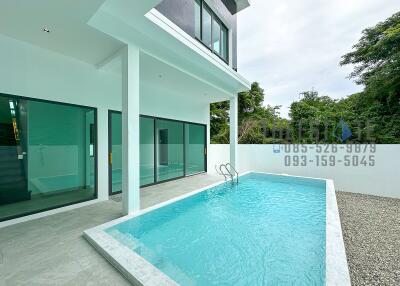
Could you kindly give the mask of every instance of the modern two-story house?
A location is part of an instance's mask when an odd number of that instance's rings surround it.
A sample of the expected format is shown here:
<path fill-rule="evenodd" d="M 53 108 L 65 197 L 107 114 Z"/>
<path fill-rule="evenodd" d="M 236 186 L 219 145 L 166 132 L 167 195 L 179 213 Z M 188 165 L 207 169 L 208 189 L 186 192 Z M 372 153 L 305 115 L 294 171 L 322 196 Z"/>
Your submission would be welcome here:
<path fill-rule="evenodd" d="M 230 100 L 230 161 L 237 168 L 237 93 L 249 89 L 249 82 L 237 73 L 237 13 L 249 6 L 248 0 L 56 0 L 2 0 L 0 6 L 0 223 L 8 224 L 108 199 L 110 195 L 123 191 L 123 213 L 127 214 L 139 211 L 141 187 L 207 172 L 213 166 L 207 166 L 207 147 L 209 143 L 209 103 Z"/>

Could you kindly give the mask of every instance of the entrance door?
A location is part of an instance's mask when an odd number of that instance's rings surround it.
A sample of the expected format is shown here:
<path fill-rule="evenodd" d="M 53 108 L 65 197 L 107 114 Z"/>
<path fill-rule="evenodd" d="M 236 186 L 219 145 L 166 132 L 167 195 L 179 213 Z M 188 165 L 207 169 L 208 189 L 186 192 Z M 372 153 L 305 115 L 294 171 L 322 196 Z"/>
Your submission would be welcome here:
<path fill-rule="evenodd" d="M 26 100 L 9 97 L 0 97 L 0 205 L 12 203 L 31 199 L 31 195 L 28 190 L 27 177 L 27 128 Z"/>
<path fill-rule="evenodd" d="M 113 111 L 109 111 L 109 148 L 109 191 L 110 195 L 116 194 L 122 192 L 122 116 L 121 112 Z"/>

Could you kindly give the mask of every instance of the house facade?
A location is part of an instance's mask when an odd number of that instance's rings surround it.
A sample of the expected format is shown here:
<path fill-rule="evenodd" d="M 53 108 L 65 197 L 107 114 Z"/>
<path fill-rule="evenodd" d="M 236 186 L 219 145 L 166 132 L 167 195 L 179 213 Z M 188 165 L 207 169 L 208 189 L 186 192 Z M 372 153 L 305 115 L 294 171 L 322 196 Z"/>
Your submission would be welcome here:
<path fill-rule="evenodd" d="M 95 0 L 91 1 L 67 0 L 51 1 L 3 0 L 0 4 L 0 223 L 5 225 L 42 216 L 108 199 L 110 195 L 122 192 L 124 214 L 134 213 L 140 209 L 140 188 L 205 172 L 215 166 L 208 166 L 207 149 L 209 143 L 209 103 L 230 100 L 231 164 L 237 168 L 237 93 L 248 89 L 250 84 L 237 71 L 237 13 L 249 6 L 248 0 Z"/>

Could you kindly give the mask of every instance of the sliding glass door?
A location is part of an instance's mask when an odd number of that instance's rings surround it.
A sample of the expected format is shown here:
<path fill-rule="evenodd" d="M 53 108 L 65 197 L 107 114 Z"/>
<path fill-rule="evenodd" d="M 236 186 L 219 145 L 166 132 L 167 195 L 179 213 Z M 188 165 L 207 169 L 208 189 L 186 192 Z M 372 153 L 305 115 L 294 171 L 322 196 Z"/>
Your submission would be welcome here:
<path fill-rule="evenodd" d="M 198 124 L 185 123 L 185 161 L 186 175 L 191 175 L 204 172 L 206 171 L 206 126 Z"/>
<path fill-rule="evenodd" d="M 93 108 L 8 96 L 0 94 L 0 221 L 93 199 L 96 197 L 96 159 L 96 112 Z"/>
<path fill-rule="evenodd" d="M 157 168 L 157 182 L 165 181 L 184 176 L 184 124 L 181 122 L 162 119 L 156 119 L 156 150 L 157 158 L 156 162 Z"/>
<path fill-rule="evenodd" d="M 157 118 L 149 116 L 140 116 L 140 186 L 146 186 L 204 172 L 206 172 L 206 125 L 185 122 L 173 120 Z M 110 164 L 109 170 L 110 188 L 110 194 L 115 194 L 121 192 L 122 187 L 122 121 L 121 112 L 113 111 L 109 111 L 109 158 Z"/>
<path fill-rule="evenodd" d="M 149 185 L 155 183 L 155 168 L 154 164 L 155 154 L 154 155 L 155 149 L 155 139 L 154 134 L 155 126 L 155 122 L 154 118 L 146 117 L 141 117 L 140 120 L 140 186 Z"/>
<path fill-rule="evenodd" d="M 116 112 L 110 111 L 109 114 L 109 170 L 110 184 L 109 189 L 111 195 L 118 193 L 122 191 L 122 116 L 120 112 Z"/>
<path fill-rule="evenodd" d="M 13 214 L 12 209 L 8 212 L 5 206 L 9 207 L 19 202 L 31 200 L 31 193 L 28 188 L 28 171 L 27 142 L 27 116 L 26 111 L 27 101 L 14 98 L 1 96 L 0 99 L 0 184 L 0 217 L 7 217 L 8 213 Z"/>

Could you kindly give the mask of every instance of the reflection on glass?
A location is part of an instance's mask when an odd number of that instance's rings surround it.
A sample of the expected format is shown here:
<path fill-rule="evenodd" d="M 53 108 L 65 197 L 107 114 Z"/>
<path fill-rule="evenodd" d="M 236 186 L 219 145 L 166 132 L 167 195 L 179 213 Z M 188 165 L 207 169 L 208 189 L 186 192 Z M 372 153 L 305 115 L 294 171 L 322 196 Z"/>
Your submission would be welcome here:
<path fill-rule="evenodd" d="M 140 186 L 148 185 L 154 183 L 154 118 L 142 117 L 140 119 Z"/>
<path fill-rule="evenodd" d="M 205 152 L 206 144 L 205 146 L 206 134 L 206 130 L 205 126 L 201 125 L 185 123 L 185 157 L 186 175 L 192 175 L 198 173 L 205 172 Z"/>
<path fill-rule="evenodd" d="M 220 55 L 221 51 L 220 43 L 221 43 L 220 39 L 221 33 L 221 27 L 217 20 L 214 17 L 213 22 L 213 35 L 212 39 L 213 43 L 213 49 L 216 53 Z"/>
<path fill-rule="evenodd" d="M 221 55 L 224 60 L 228 61 L 228 30 L 224 27 L 222 25 L 221 32 L 221 45 L 222 43 L 221 51 Z"/>
<path fill-rule="evenodd" d="M 96 153 L 95 134 L 96 126 L 94 109 L 60 104 L 0 96 L 0 221 L 23 215 L 95 198 L 95 156 L 92 156 Z"/>
<path fill-rule="evenodd" d="M 183 142 L 184 144 L 183 135 L 183 123 L 174 121 L 156 119 L 157 158 L 157 182 L 184 176 L 184 164 L 183 159 L 184 155 Z"/>
<path fill-rule="evenodd" d="M 212 36 L 211 32 L 212 26 L 212 18 L 211 14 L 205 6 L 203 4 L 203 12 L 202 17 L 203 15 L 202 24 L 202 39 L 204 44 L 210 48 L 212 48 L 211 41 Z"/>
<path fill-rule="evenodd" d="M 117 193 L 122 191 L 122 117 L 121 113 L 117 113 L 113 112 L 111 115 L 111 123 L 110 127 L 111 141 L 111 152 L 110 156 L 111 174 L 111 193 Z"/>

